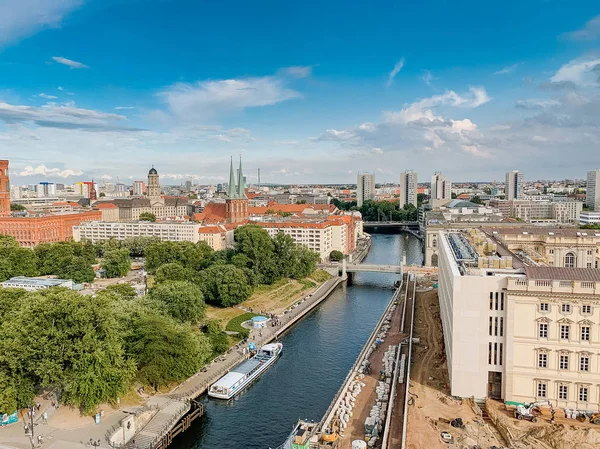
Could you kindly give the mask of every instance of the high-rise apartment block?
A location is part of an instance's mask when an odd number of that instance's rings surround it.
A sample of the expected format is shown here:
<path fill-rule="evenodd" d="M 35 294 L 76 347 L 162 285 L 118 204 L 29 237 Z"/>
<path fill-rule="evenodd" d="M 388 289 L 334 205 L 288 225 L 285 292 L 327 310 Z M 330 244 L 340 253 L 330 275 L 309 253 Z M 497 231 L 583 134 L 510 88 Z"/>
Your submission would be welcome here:
<path fill-rule="evenodd" d="M 142 196 L 145 194 L 146 190 L 146 183 L 143 181 L 139 180 L 133 182 L 133 195 L 136 196 Z"/>
<path fill-rule="evenodd" d="M 587 174 L 586 204 L 589 209 L 596 211 L 600 211 L 600 169 L 589 171 Z"/>
<path fill-rule="evenodd" d="M 357 205 L 358 207 L 362 206 L 365 201 L 374 199 L 375 195 L 375 174 L 361 174 L 359 173 L 357 177 L 357 191 L 356 195 L 357 199 Z"/>
<path fill-rule="evenodd" d="M 431 200 L 451 200 L 451 191 L 452 185 L 450 181 L 440 172 L 435 172 L 431 180 Z"/>
<path fill-rule="evenodd" d="M 524 174 L 516 170 L 514 170 L 506 173 L 506 179 L 505 192 L 506 200 L 510 201 L 522 198 L 523 194 L 523 188 Z"/>
<path fill-rule="evenodd" d="M 408 170 L 401 174 L 400 179 L 400 190 L 399 207 L 402 208 L 408 204 L 412 204 L 417 208 L 417 186 L 418 182 L 417 177 L 417 173 L 410 170 Z"/>

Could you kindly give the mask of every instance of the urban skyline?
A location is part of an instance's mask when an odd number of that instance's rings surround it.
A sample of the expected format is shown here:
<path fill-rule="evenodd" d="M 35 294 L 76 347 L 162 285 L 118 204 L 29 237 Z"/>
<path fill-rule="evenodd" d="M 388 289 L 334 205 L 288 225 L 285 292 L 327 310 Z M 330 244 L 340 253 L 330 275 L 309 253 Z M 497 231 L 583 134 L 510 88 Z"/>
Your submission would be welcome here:
<path fill-rule="evenodd" d="M 153 164 L 161 167 L 166 184 L 197 177 L 207 182 L 222 182 L 220 169 L 230 154 L 244 154 L 250 183 L 260 166 L 264 183 L 350 183 L 360 171 L 374 172 L 381 181 L 393 181 L 406 167 L 422 174 L 439 157 L 445 162 L 436 167 L 451 179 L 491 180 L 516 167 L 532 178 L 581 177 L 596 162 L 595 153 L 600 136 L 597 122 L 600 100 L 595 72 L 600 62 L 595 52 L 600 34 L 595 4 L 586 1 L 577 8 L 561 2 L 511 2 L 456 12 L 450 4 L 400 6 L 390 3 L 383 14 L 358 9 L 327 7 L 314 16 L 310 7 L 272 5 L 268 14 L 258 14 L 243 3 L 236 3 L 236 15 L 253 17 L 265 30 L 257 31 L 252 20 L 215 28 L 214 23 L 229 23 L 230 6 L 181 1 L 175 9 L 158 0 L 139 2 L 49 1 L 32 8 L 11 0 L 0 5 L 0 60 L 4 77 L 0 85 L 0 134 L 4 155 L 12 161 L 13 181 L 22 184 L 44 180 L 125 179 Z M 101 46 L 95 43 L 100 29 L 111 29 Z M 518 4 L 526 20 L 515 20 L 511 11 Z M 180 20 L 177 29 L 162 27 L 162 20 Z M 356 27 L 362 29 L 360 41 L 351 34 Z M 324 42 L 321 36 L 338 36 Z M 511 23 L 510 33 L 501 24 Z M 427 22 L 415 18 L 430 15 Z M 470 29 L 466 35 L 455 30 Z M 118 169 L 111 161 L 120 160 Z"/>

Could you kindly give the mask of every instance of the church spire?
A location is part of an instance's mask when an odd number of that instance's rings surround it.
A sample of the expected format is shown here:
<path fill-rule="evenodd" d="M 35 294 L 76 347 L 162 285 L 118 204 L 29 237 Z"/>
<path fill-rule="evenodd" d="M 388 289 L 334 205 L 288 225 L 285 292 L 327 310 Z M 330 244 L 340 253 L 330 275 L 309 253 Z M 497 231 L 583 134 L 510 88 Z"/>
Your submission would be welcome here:
<path fill-rule="evenodd" d="M 238 198 L 243 199 L 247 198 L 245 192 L 245 183 L 244 183 L 242 167 L 241 154 L 240 157 L 239 167 L 238 174 L 238 181 L 237 192 Z"/>
<path fill-rule="evenodd" d="M 238 197 L 237 194 L 236 189 L 234 172 L 232 159 L 231 157 L 230 166 L 230 173 L 227 198 L 230 199 L 235 199 Z"/>

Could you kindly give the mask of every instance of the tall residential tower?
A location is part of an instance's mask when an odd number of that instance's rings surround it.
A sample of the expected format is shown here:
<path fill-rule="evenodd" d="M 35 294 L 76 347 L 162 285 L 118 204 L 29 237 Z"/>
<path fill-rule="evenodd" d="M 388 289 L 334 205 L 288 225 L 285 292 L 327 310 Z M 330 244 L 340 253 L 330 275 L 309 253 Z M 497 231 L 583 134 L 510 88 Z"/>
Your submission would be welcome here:
<path fill-rule="evenodd" d="M 356 195 L 358 207 L 362 206 L 365 201 L 374 199 L 375 195 L 375 178 L 374 174 L 361 174 L 359 173 L 357 177 L 357 191 Z"/>
<path fill-rule="evenodd" d="M 451 200 L 451 192 L 452 184 L 447 178 L 443 176 L 441 172 L 435 172 L 431 180 L 431 190 L 430 192 L 431 200 Z"/>
<path fill-rule="evenodd" d="M 524 174 L 516 170 L 514 170 L 506 173 L 506 179 L 505 192 L 506 200 L 511 201 L 522 198 L 523 194 L 523 186 Z"/>
<path fill-rule="evenodd" d="M 586 204 L 589 209 L 596 211 L 600 211 L 600 169 L 596 169 L 598 170 L 588 171 L 587 175 L 586 192 Z"/>
<path fill-rule="evenodd" d="M 417 208 L 417 173 L 410 170 L 408 170 L 401 174 L 400 179 L 400 190 L 399 207 L 402 208 L 408 204 L 412 204 Z"/>

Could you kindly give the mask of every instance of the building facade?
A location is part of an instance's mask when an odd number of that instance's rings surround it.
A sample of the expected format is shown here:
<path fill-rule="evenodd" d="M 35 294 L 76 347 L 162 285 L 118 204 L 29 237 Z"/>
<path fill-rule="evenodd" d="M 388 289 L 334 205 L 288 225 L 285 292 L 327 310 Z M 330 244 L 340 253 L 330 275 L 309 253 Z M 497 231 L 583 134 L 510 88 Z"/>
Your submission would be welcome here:
<path fill-rule="evenodd" d="M 163 241 L 189 241 L 195 243 L 199 241 L 199 234 L 200 226 L 198 223 L 186 222 L 160 222 L 160 223 L 144 221 L 134 222 L 113 222 L 96 221 L 89 222 L 73 228 L 73 239 L 78 242 L 83 241 L 88 241 L 94 243 L 101 242 L 112 239 L 121 240 L 132 237 L 154 237 Z"/>
<path fill-rule="evenodd" d="M 587 175 L 586 190 L 586 204 L 589 209 L 595 211 L 600 211 L 600 169 L 596 169 L 598 170 L 588 171 Z"/>
<path fill-rule="evenodd" d="M 452 185 L 450 181 L 440 172 L 435 172 L 431 180 L 431 190 L 430 194 L 431 200 L 441 200 L 439 201 L 448 200 L 452 200 L 451 195 Z"/>
<path fill-rule="evenodd" d="M 582 225 L 600 225 L 600 211 L 594 211 L 596 212 L 588 211 L 583 211 L 582 213 L 581 211 L 579 223 Z"/>
<path fill-rule="evenodd" d="M 359 173 L 357 176 L 357 185 L 356 196 L 357 206 L 360 207 L 368 200 L 373 200 L 375 197 L 375 175 L 366 173 L 362 174 Z"/>
<path fill-rule="evenodd" d="M 468 233 L 443 231 L 438 233 L 439 259 L 439 299 L 450 382 L 451 395 L 480 398 L 489 397 L 518 402 L 531 402 L 537 400 L 549 400 L 557 407 L 596 411 L 600 408 L 600 274 L 597 269 L 529 266 L 520 259 L 500 254 L 510 254 L 508 250 L 475 230 Z"/>
<path fill-rule="evenodd" d="M 11 212 L 10 205 L 10 186 L 8 169 L 9 165 L 9 160 L 0 160 L 0 217 L 6 217 L 10 216 Z"/>
<path fill-rule="evenodd" d="M 418 184 L 417 173 L 412 171 L 413 170 L 408 170 L 401 174 L 400 179 L 400 186 L 399 207 L 402 208 L 406 205 L 412 204 L 417 208 L 417 199 L 418 191 L 417 193 Z"/>
<path fill-rule="evenodd" d="M 506 173 L 505 192 L 505 196 L 506 200 L 510 201 L 522 198 L 523 194 L 523 188 L 524 174 L 516 170 L 514 170 Z"/>

